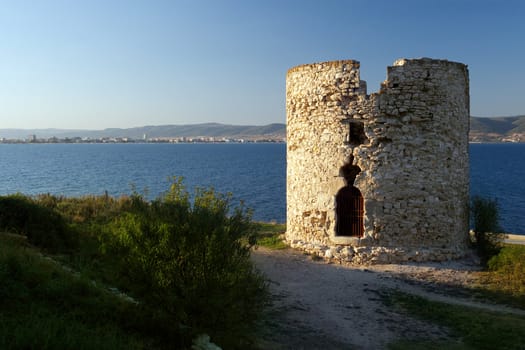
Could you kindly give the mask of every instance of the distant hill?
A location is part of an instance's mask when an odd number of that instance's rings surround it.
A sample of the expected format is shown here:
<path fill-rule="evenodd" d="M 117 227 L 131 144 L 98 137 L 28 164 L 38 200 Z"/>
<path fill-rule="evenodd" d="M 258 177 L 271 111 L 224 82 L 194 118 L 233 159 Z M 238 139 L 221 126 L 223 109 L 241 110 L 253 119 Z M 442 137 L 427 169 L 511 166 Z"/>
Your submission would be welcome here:
<path fill-rule="evenodd" d="M 476 117 L 471 117 L 470 122 L 470 130 L 469 137 L 470 141 L 476 142 L 525 142 L 525 115 L 520 116 L 502 117 L 492 117 L 488 118 Z"/>
<path fill-rule="evenodd" d="M 62 138 L 71 137 L 91 138 L 95 139 L 100 138 L 121 138 L 142 139 L 145 134 L 149 138 L 207 137 L 242 138 L 261 138 L 284 139 L 285 135 L 285 124 L 276 123 L 262 126 L 242 125 L 233 125 L 214 123 L 205 123 L 201 124 L 175 125 L 148 126 L 120 129 L 122 128 L 112 128 L 101 130 L 79 130 L 57 129 L 0 129 L 0 138 L 13 139 L 26 139 L 31 135 L 36 135 L 37 138 L 49 138 L 53 137 Z"/>
<path fill-rule="evenodd" d="M 178 138 L 185 137 L 192 138 L 203 137 L 247 139 L 264 139 L 283 140 L 286 136 L 286 125 L 282 123 L 277 123 L 260 126 L 246 125 L 234 125 L 215 123 L 203 123 L 201 124 L 146 126 L 131 128 L 113 128 L 101 130 L 38 129 L 0 129 L 0 138 L 13 139 L 27 139 L 31 135 L 44 139 L 53 137 L 62 138 L 71 138 L 76 137 L 97 139 L 106 138 L 119 138 L 142 139 L 145 134 L 148 139 Z M 525 142 L 525 115 L 506 117 L 470 117 L 470 142 Z"/>

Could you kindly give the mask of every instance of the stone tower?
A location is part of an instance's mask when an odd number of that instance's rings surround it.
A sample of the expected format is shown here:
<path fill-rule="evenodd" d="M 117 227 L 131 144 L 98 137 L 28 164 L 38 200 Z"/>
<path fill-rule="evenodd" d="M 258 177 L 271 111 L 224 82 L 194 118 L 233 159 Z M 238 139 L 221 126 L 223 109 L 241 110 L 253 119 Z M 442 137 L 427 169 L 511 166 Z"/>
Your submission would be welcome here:
<path fill-rule="evenodd" d="M 469 173 L 468 138 L 469 124 L 469 79 L 466 65 L 450 61 L 424 58 L 397 60 L 387 71 L 387 76 L 378 93 L 367 95 L 366 83 L 360 80 L 360 63 L 353 60 L 335 61 L 297 66 L 288 71 L 286 83 L 287 132 L 287 239 L 292 245 L 322 256 L 358 263 L 385 263 L 407 261 L 442 260 L 460 257 L 465 253 L 468 229 Z"/>

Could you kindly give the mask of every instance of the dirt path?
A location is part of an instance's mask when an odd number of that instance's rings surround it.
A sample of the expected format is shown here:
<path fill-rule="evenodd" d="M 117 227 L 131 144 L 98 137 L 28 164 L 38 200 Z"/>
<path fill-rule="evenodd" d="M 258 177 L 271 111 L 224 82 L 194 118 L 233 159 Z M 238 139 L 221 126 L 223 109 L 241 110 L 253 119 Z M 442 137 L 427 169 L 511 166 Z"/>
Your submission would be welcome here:
<path fill-rule="evenodd" d="M 437 326 L 395 312 L 383 304 L 379 295 L 386 290 L 398 290 L 422 296 L 429 299 L 502 311 L 512 311 L 525 314 L 522 310 L 507 309 L 500 306 L 482 304 L 470 299 L 468 295 L 460 295 L 456 287 L 470 283 L 474 277 L 473 271 L 477 269 L 476 264 L 468 260 L 440 264 L 412 265 L 379 265 L 368 267 L 345 266 L 327 263 L 326 261 L 313 261 L 310 257 L 292 249 L 282 250 L 271 250 L 260 248 L 253 252 L 252 257 L 256 265 L 269 279 L 274 303 L 263 339 L 262 348 L 274 349 L 385 349 L 388 343 L 400 338 L 441 339 L 448 337 L 447 331 Z"/>

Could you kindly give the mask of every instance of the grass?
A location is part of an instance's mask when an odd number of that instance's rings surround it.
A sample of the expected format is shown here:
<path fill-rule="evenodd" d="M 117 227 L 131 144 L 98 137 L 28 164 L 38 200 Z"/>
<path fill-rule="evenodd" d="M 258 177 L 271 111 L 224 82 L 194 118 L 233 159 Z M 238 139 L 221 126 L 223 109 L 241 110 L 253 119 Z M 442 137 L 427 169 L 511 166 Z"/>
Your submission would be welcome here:
<path fill-rule="evenodd" d="M 266 223 L 257 223 L 257 244 L 264 247 L 275 250 L 288 248 L 288 246 L 283 239 L 283 235 L 286 230 L 286 224 Z"/>
<path fill-rule="evenodd" d="M 525 317 L 509 314 L 489 312 L 477 309 L 431 301 L 412 295 L 396 292 L 387 296 L 387 303 L 397 309 L 415 316 L 446 327 L 450 330 L 454 339 L 448 341 L 434 342 L 423 340 L 400 341 L 390 345 L 390 350 L 405 349 L 477 349 L 481 350 L 506 349 L 525 349 Z"/>
<path fill-rule="evenodd" d="M 138 306 L 121 299 L 103 289 L 95 287 L 89 280 L 69 273 L 54 261 L 45 257 L 36 249 L 30 246 L 22 236 L 0 233 L 0 348 L 5 349 L 142 349 L 156 348 L 156 339 L 147 335 L 147 329 L 142 329 L 139 320 L 144 320 L 144 315 Z"/>
<path fill-rule="evenodd" d="M 471 295 L 481 300 L 489 300 L 494 303 L 498 303 L 507 305 L 518 308 L 525 309 L 525 245 L 516 245 L 504 244 L 499 253 L 488 261 L 488 268 L 484 271 L 478 272 L 478 282 L 467 290 Z"/>
<path fill-rule="evenodd" d="M 385 297 L 385 302 L 398 310 L 446 327 L 451 330 L 454 339 L 440 342 L 431 342 L 423 340 L 402 340 L 390 345 L 390 349 L 394 350 L 401 349 L 445 349 L 449 350 L 478 349 L 525 349 L 525 317 L 509 314 L 488 312 L 477 309 L 434 302 L 410 295 L 396 292 Z M 488 270 L 480 273 L 480 282 L 471 288 L 471 293 L 478 298 L 525 309 L 525 246 L 515 245 L 505 245 L 488 263 Z"/>
<path fill-rule="evenodd" d="M 500 291 L 522 299 L 521 307 L 525 308 L 525 299 L 522 298 L 525 296 L 525 245 L 505 245 L 498 254 L 490 260 L 488 264 L 489 270 L 486 282 L 490 289 Z"/>

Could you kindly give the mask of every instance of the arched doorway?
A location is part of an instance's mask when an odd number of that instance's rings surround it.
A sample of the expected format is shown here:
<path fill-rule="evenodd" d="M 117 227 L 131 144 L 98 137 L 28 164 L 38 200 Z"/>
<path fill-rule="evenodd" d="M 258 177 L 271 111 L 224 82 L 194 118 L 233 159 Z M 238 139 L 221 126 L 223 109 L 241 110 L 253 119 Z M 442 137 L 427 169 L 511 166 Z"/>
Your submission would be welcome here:
<path fill-rule="evenodd" d="M 364 213 L 363 204 L 363 198 L 361 192 L 355 186 L 347 185 L 339 190 L 336 196 L 336 219 L 335 232 L 336 236 L 352 236 L 359 237 L 363 236 L 364 230 L 363 217 Z"/>
<path fill-rule="evenodd" d="M 363 197 L 359 189 L 354 186 L 354 183 L 357 176 L 361 171 L 359 166 L 353 164 L 354 157 L 351 155 L 345 165 L 341 167 L 340 174 L 344 177 L 346 185 L 339 190 L 335 198 L 336 204 L 336 211 L 335 236 L 344 236 L 359 237 L 363 236 L 364 230 L 364 222 L 363 218 L 364 214 L 364 210 Z"/>

